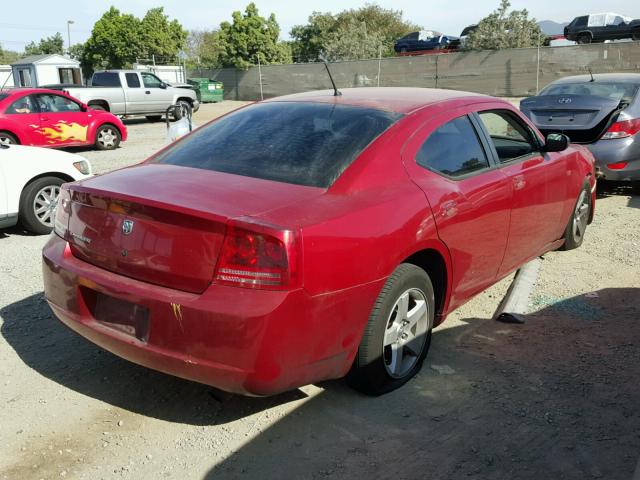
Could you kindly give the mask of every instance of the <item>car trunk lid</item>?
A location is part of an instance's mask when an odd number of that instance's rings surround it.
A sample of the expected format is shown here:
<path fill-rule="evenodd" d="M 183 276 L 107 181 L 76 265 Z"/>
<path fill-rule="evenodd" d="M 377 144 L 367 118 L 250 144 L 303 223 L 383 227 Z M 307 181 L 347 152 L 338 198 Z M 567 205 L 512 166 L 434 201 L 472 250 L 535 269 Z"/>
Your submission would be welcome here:
<path fill-rule="evenodd" d="M 620 101 L 612 98 L 587 95 L 561 94 L 563 95 L 545 95 L 528 98 L 521 101 L 520 109 L 545 135 L 549 133 L 564 133 L 575 143 L 591 143 L 597 140 L 606 130 L 611 122 L 614 115 L 619 112 Z"/>
<path fill-rule="evenodd" d="M 117 171 L 105 176 L 99 176 L 71 187 L 71 211 L 68 237 L 73 255 L 89 263 L 119 274 L 158 285 L 196 293 L 203 292 L 211 282 L 229 219 L 254 215 L 295 202 L 303 202 L 322 193 L 323 189 L 287 184 L 217 172 L 169 165 L 148 164 Z"/>

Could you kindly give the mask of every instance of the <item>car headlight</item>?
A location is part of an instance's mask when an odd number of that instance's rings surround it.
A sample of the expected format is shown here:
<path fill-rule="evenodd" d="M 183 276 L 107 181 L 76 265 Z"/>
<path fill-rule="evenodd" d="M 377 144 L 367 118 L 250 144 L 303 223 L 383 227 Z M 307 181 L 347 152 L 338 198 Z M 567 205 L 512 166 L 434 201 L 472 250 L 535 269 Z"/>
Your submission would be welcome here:
<path fill-rule="evenodd" d="M 82 160 L 80 161 L 72 163 L 74 167 L 81 173 L 85 175 L 87 175 L 91 174 L 91 168 L 89 162 L 86 160 Z"/>

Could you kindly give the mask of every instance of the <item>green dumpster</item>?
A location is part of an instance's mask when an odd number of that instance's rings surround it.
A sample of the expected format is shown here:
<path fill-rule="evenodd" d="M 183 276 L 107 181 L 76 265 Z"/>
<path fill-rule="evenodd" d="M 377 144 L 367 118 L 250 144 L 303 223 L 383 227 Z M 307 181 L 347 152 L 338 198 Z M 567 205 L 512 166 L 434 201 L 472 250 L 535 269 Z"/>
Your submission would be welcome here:
<path fill-rule="evenodd" d="M 203 103 L 212 102 L 219 102 L 223 101 L 223 95 L 224 91 L 222 83 L 208 78 L 190 78 L 186 80 L 188 84 L 193 86 L 199 101 Z"/>

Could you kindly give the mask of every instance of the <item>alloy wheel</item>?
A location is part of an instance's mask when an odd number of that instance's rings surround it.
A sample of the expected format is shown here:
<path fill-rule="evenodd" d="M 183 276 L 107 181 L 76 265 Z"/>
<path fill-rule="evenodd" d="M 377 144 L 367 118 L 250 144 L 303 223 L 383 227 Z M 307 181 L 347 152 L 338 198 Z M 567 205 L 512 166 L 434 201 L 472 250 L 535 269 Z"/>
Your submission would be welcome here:
<path fill-rule="evenodd" d="M 583 237 L 588 223 L 589 209 L 590 209 L 589 200 L 586 190 L 582 190 L 577 202 L 575 210 L 574 209 L 572 230 L 575 240 L 578 241 Z"/>
<path fill-rule="evenodd" d="M 98 138 L 98 143 L 102 146 L 106 148 L 114 147 L 116 142 L 116 132 L 111 128 L 105 128 L 99 131 Z"/>
<path fill-rule="evenodd" d="M 426 341 L 429 325 L 428 306 L 425 295 L 422 291 L 416 288 L 411 288 L 403 293 L 395 303 L 388 318 L 383 339 L 383 354 L 386 371 L 392 378 L 402 378 L 415 366 L 421 355 Z"/>
<path fill-rule="evenodd" d="M 48 185 L 39 190 L 36 194 L 33 203 L 33 210 L 36 217 L 42 224 L 48 227 L 52 227 L 53 225 L 55 214 L 55 210 L 60 189 L 59 185 Z"/>

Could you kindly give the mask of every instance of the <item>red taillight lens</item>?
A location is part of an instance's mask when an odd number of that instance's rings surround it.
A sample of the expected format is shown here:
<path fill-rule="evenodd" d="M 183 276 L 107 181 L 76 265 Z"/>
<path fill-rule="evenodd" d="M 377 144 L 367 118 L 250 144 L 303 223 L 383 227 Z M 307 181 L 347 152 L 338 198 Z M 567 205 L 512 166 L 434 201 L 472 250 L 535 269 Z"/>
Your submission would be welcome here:
<path fill-rule="evenodd" d="M 615 163 L 607 164 L 607 168 L 613 170 L 621 170 L 625 168 L 628 164 L 628 162 L 619 162 Z"/>
<path fill-rule="evenodd" d="M 608 130 L 600 139 L 613 139 L 624 138 L 629 137 L 634 135 L 640 131 L 640 119 L 634 119 L 614 123 Z"/>
<path fill-rule="evenodd" d="M 56 234 L 64 239 L 67 238 L 68 227 L 71 210 L 71 195 L 69 190 L 63 185 L 60 190 L 57 200 L 55 213 L 54 230 Z"/>
<path fill-rule="evenodd" d="M 296 233 L 290 230 L 275 230 L 262 226 L 252 226 L 250 230 L 241 227 L 229 225 L 227 231 L 219 257 L 215 278 L 216 283 L 252 288 L 280 290 L 293 288 L 299 285 L 298 270 L 298 242 Z"/>

